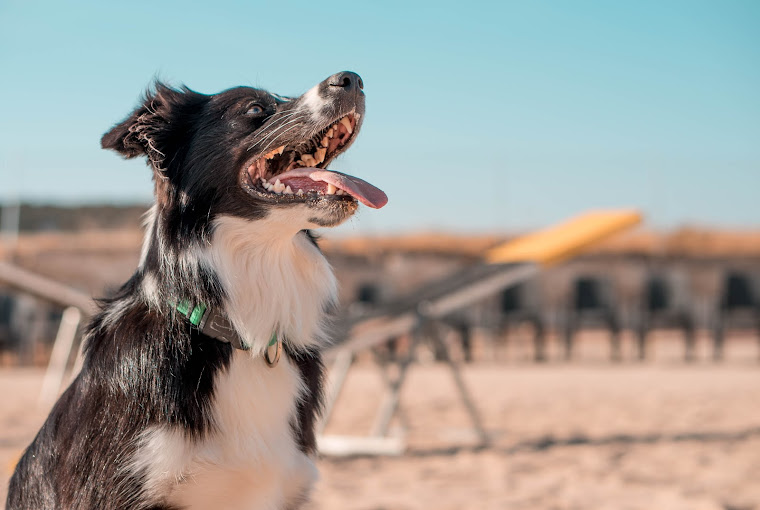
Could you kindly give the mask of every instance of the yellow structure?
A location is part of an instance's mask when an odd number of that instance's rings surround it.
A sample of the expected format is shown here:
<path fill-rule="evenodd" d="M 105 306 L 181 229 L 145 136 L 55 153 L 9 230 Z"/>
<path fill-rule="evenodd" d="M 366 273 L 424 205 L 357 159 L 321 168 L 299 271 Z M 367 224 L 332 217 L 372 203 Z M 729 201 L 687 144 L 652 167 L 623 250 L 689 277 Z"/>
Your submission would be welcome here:
<path fill-rule="evenodd" d="M 490 263 L 525 262 L 533 262 L 545 265 L 551 265 L 567 259 L 613 234 L 629 228 L 641 222 L 643 216 L 636 210 L 619 210 L 617 211 L 594 211 L 578 216 L 558 225 L 514 239 L 489 250 L 486 255 L 486 261 Z"/>

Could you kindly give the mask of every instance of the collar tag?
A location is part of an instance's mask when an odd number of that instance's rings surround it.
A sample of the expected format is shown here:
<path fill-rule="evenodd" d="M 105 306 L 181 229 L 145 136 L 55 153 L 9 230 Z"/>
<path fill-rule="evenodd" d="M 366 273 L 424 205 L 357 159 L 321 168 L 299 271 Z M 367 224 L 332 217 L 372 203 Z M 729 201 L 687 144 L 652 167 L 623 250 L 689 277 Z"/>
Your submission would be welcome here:
<path fill-rule="evenodd" d="M 272 336 L 269 342 L 265 351 L 264 356 L 265 361 L 270 368 L 275 367 L 278 363 L 281 356 L 282 347 L 282 343 L 278 336 L 276 332 L 273 332 Z"/>

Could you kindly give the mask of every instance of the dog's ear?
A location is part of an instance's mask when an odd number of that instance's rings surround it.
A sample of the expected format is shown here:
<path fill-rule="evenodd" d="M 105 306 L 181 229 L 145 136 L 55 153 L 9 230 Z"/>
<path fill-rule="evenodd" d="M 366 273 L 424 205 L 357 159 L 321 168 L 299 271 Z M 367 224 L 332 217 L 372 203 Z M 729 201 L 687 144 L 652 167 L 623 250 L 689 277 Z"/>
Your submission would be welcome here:
<path fill-rule="evenodd" d="M 183 115 L 184 105 L 199 95 L 185 88 L 178 90 L 165 85 L 157 81 L 153 88 L 146 93 L 141 105 L 134 110 L 125 120 L 115 126 L 102 137 L 101 146 L 105 149 L 115 150 L 126 158 L 133 158 L 144 154 L 156 170 L 162 170 L 165 160 L 172 150 L 171 141 L 177 137 L 173 132 L 182 127 L 175 121 Z"/>

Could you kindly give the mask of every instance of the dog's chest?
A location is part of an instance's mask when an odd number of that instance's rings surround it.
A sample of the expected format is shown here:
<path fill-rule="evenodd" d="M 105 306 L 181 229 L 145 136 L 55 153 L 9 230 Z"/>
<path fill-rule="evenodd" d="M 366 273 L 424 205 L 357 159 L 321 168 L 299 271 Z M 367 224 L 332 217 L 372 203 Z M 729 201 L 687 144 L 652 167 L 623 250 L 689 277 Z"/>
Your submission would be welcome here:
<path fill-rule="evenodd" d="M 141 440 L 134 468 L 147 473 L 145 489 L 147 498 L 190 510 L 211 509 L 270 509 L 297 508 L 316 478 L 316 470 L 311 459 L 299 449 L 292 426 L 296 421 L 296 405 L 305 390 L 300 371 L 285 355 L 275 367 L 267 367 L 262 354 L 274 330 L 293 348 L 319 347 L 324 340 L 324 309 L 335 297 L 335 280 L 329 265 L 319 251 L 302 234 L 287 242 L 260 241 L 271 237 L 267 227 L 224 217 L 217 222 L 211 247 L 201 255 L 204 263 L 213 268 L 225 290 L 225 311 L 251 350 L 234 352 L 230 365 L 216 374 L 210 412 L 215 426 L 201 439 L 192 439 L 181 429 L 158 428 L 148 431 Z"/>
<path fill-rule="evenodd" d="M 157 478 L 163 478 L 167 472 L 174 472 L 173 480 L 163 480 L 163 494 L 168 489 L 167 503 L 189 509 L 279 509 L 295 506 L 298 500 L 307 494 L 316 477 L 316 470 L 311 459 L 299 450 L 291 425 L 297 400 L 303 390 L 298 370 L 285 357 L 275 368 L 268 368 L 260 358 L 251 358 L 248 353 L 237 352 L 228 370 L 217 378 L 213 411 L 216 428 L 202 440 L 195 442 L 180 436 L 172 437 L 173 433 L 166 433 L 162 441 L 153 440 L 152 467 Z"/>
<path fill-rule="evenodd" d="M 223 216 L 215 223 L 214 240 L 209 250 L 203 253 L 206 264 L 214 269 L 226 293 L 226 313 L 238 332 L 247 342 L 253 351 L 262 353 L 274 330 L 282 335 L 291 347 L 298 349 L 322 347 L 327 339 L 324 329 L 326 307 L 335 302 L 337 293 L 336 281 L 329 264 L 319 250 L 301 233 L 284 241 L 276 236 L 279 224 L 266 221 L 248 222 Z"/>

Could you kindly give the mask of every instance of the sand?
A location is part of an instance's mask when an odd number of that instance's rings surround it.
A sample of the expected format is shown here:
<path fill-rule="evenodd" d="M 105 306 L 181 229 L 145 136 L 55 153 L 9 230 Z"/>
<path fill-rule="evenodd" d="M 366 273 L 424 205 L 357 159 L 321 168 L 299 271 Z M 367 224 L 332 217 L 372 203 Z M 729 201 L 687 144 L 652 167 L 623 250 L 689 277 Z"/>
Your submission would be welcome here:
<path fill-rule="evenodd" d="M 310 510 L 515 509 L 656 509 L 743 510 L 760 509 L 760 366 L 750 357 L 715 364 L 704 362 L 689 367 L 675 361 L 641 364 L 627 363 L 615 366 L 598 361 L 538 366 L 525 363 L 477 364 L 465 368 L 463 374 L 474 395 L 493 444 L 481 451 L 472 447 L 474 437 L 445 366 L 431 364 L 413 367 L 402 400 L 402 413 L 408 424 L 409 455 L 393 458 L 320 459 L 321 478 Z M 34 406 L 42 375 L 39 369 L 0 369 L 0 475 L 0 498 L 4 499 L 9 468 L 35 433 L 46 413 Z M 380 393 L 379 375 L 371 364 L 360 364 L 352 370 L 328 432 L 336 434 L 364 434 L 369 430 Z"/>

